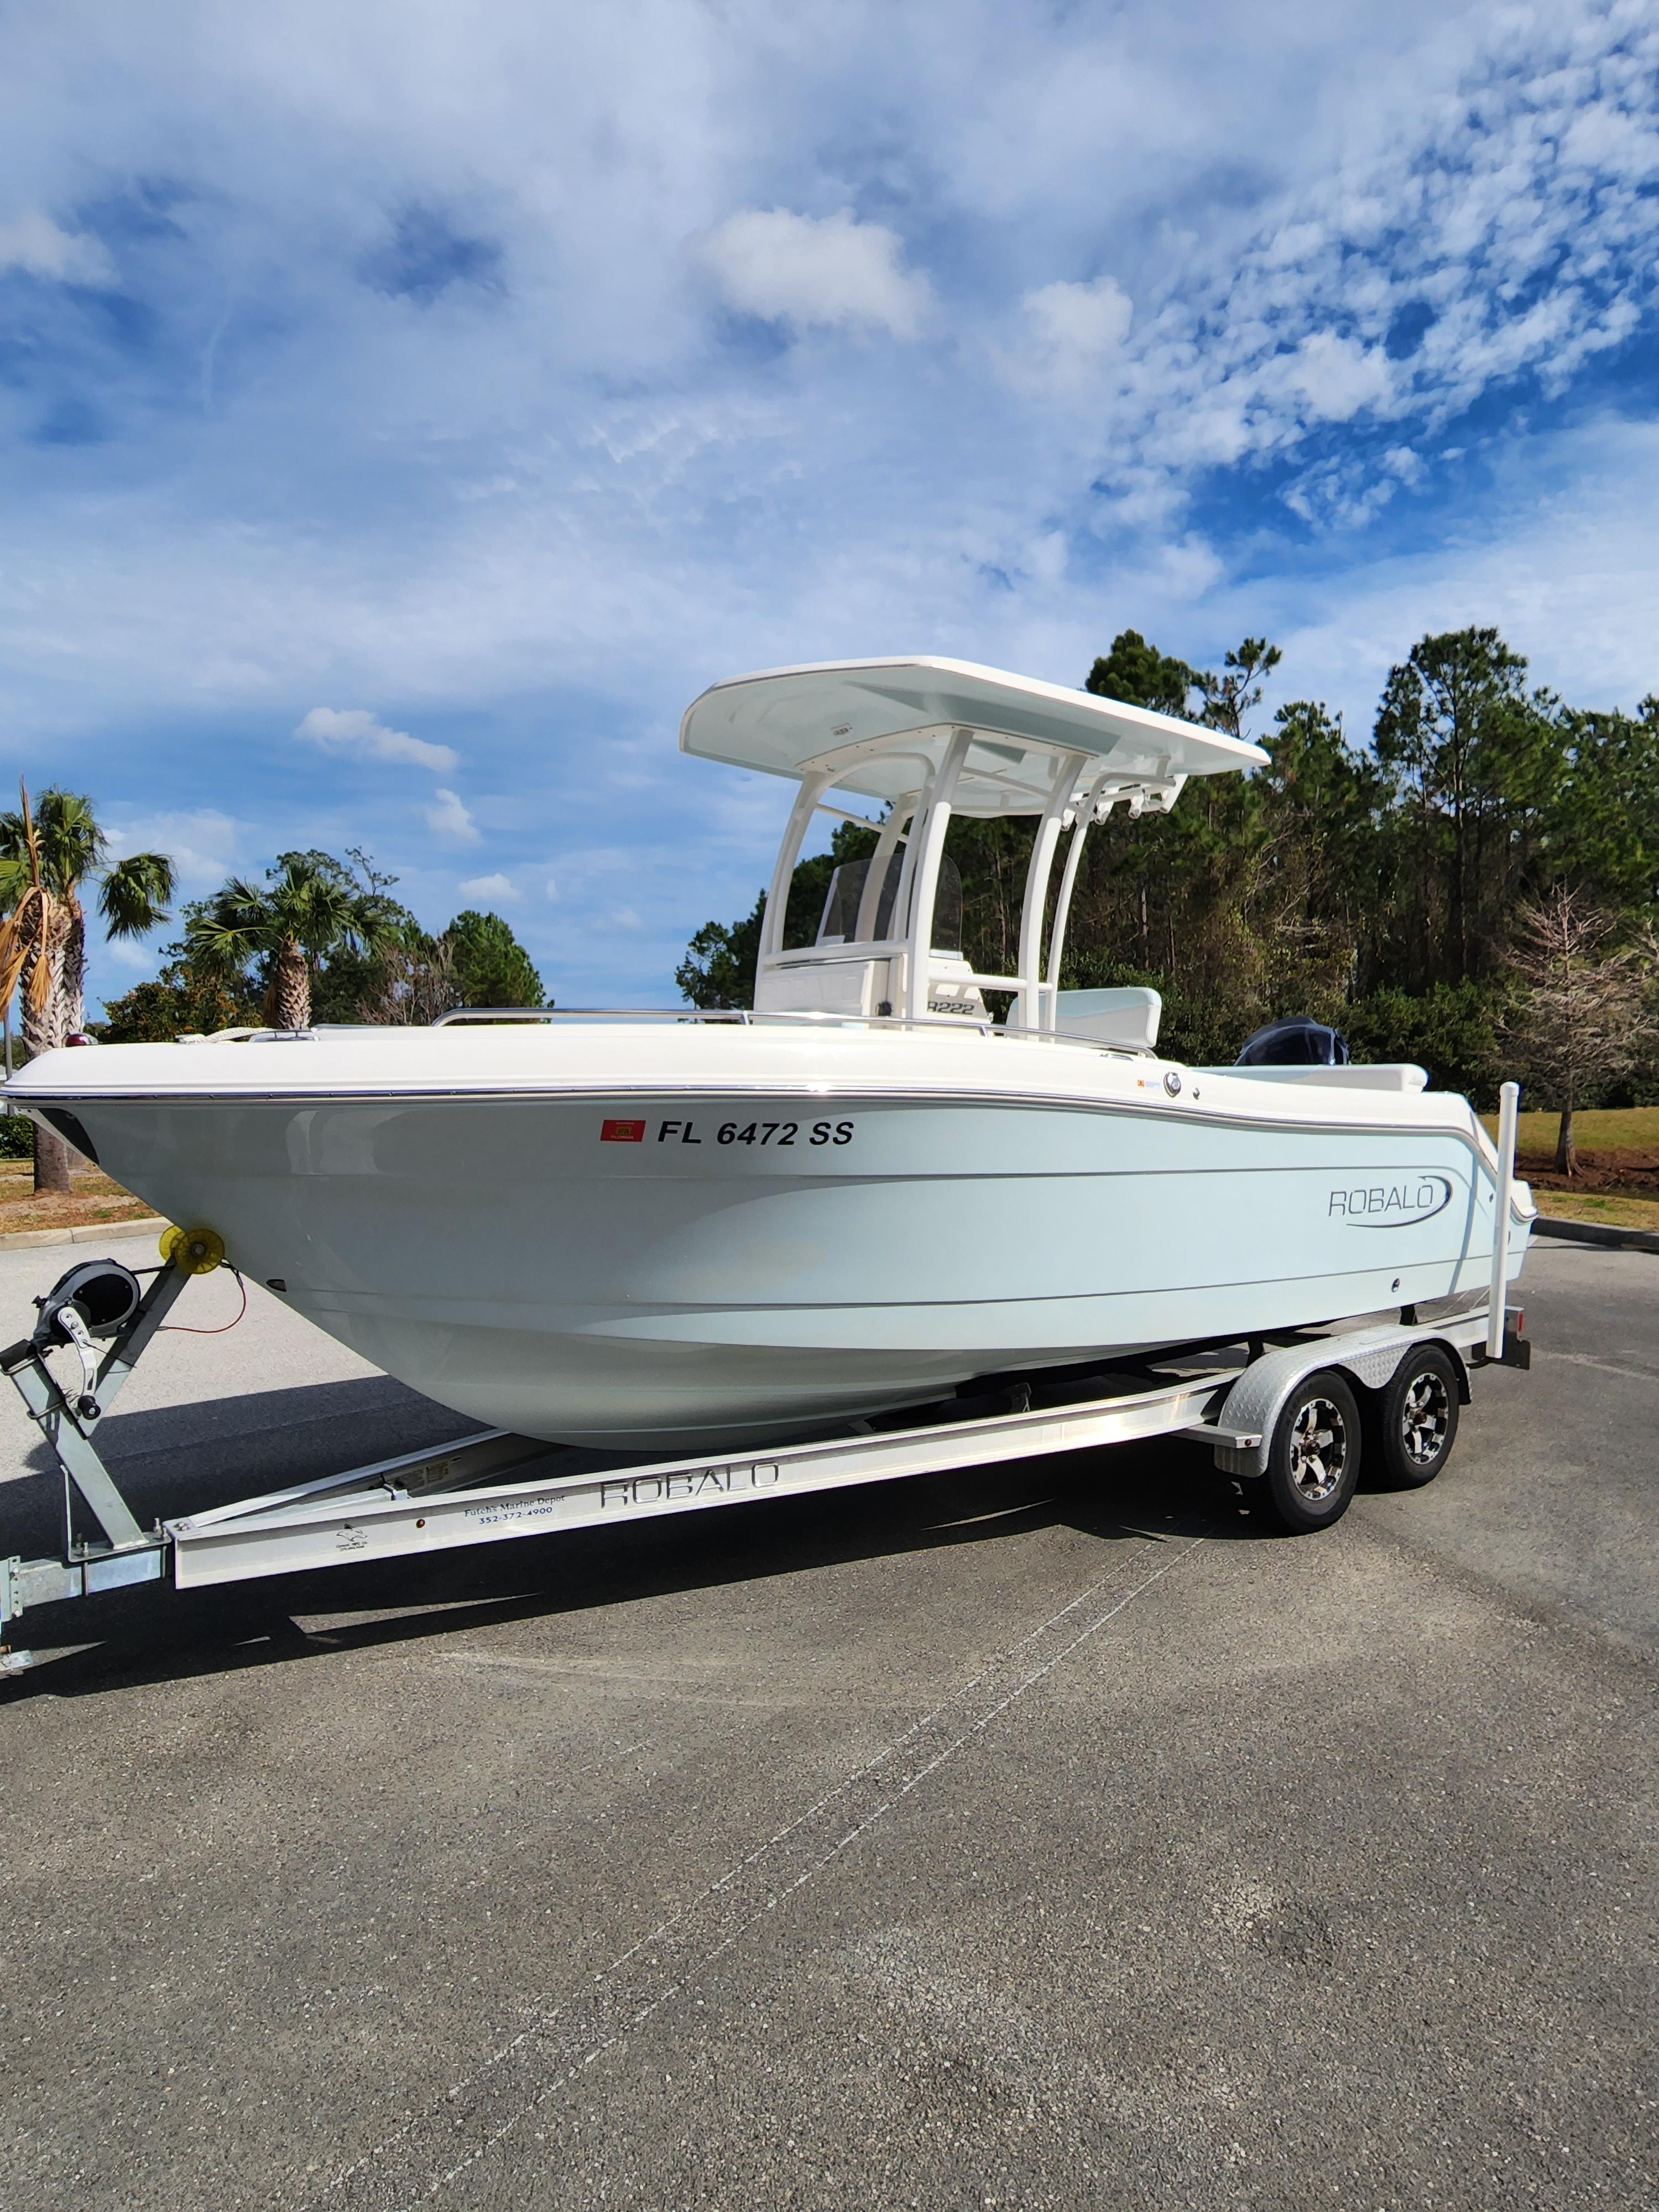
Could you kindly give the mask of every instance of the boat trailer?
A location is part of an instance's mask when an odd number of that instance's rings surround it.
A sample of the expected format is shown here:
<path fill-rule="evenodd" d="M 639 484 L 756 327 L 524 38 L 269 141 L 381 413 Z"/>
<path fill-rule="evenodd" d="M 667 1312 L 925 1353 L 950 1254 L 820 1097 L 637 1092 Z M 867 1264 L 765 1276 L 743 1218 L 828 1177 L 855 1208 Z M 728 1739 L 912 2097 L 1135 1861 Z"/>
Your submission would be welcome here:
<path fill-rule="evenodd" d="M 1327 1525 L 1346 1510 L 1362 1451 L 1382 1450 L 1396 1480 L 1414 1486 L 1437 1474 L 1449 1453 L 1473 1367 L 1530 1364 L 1521 1315 L 1504 1311 L 1506 1237 L 1498 1239 L 1491 1297 L 1478 1310 L 1435 1316 L 1407 1308 L 1386 1324 L 1290 1331 L 1229 1346 L 1190 1346 L 1112 1368 L 1042 1370 L 978 1381 L 939 1405 L 838 1425 L 834 1433 L 747 1455 L 631 1462 L 571 1472 L 564 1448 L 495 1430 L 142 1528 L 98 1451 L 98 1431 L 122 1387 L 189 1281 L 220 1263 L 223 1249 L 210 1232 L 171 1231 L 149 1287 L 118 1260 L 81 1261 L 40 1301 L 35 1330 L 0 1358 L 55 1458 L 64 1484 L 63 1538 L 57 1557 L 0 1559 L 0 1673 L 20 1673 L 35 1656 L 7 1640 L 33 1607 L 71 1605 L 147 1582 L 182 1590 L 583 1528 L 1158 1437 L 1200 1441 L 1280 1528 L 1295 1533 Z M 81 1373 L 65 1384 L 46 1362 L 72 1353 Z"/>

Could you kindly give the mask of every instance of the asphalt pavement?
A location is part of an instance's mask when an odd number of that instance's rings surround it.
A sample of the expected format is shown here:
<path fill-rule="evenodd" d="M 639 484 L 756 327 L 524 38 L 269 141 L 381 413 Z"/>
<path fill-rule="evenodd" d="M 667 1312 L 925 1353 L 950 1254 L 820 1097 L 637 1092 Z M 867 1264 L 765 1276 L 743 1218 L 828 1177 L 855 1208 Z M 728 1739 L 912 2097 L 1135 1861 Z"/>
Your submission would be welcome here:
<path fill-rule="evenodd" d="M 1532 1252 L 1524 1284 L 1534 1371 L 1482 1373 L 1449 1470 L 1425 1492 L 1366 1492 L 1335 1530 L 1294 1541 L 1264 1534 L 1199 1447 L 1173 1443 L 1020 1465 L 190 1596 L 149 1590 L 109 1601 L 88 1626 L 43 1609 L 27 1626 L 47 1660 L 0 1695 L 2 2206 L 30 2212 L 414 2208 L 1181 2208 L 1644 2207 L 1656 2204 L 1654 1662 L 1659 1653 L 1659 1255 L 1554 1244 Z M 258 1291 L 228 1334 L 161 1339 L 104 1433 L 143 1518 L 437 1440 L 468 1426 L 341 1352 Z M 0 1409 L 0 1547 L 49 1548 L 56 1495 L 23 1421 Z M 0 1326 L 11 1336 L 71 1255 L 0 1255 Z M 191 1286 L 176 1319 L 216 1328 L 238 1305 L 227 1275 Z"/>

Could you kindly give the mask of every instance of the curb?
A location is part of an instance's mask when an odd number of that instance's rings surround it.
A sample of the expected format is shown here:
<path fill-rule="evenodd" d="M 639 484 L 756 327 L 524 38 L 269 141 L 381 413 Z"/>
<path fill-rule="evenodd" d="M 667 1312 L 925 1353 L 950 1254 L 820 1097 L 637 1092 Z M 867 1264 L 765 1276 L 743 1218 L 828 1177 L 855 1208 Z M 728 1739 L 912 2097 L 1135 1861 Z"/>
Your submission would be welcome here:
<path fill-rule="evenodd" d="M 141 1236 L 157 1237 L 169 1224 L 161 1217 L 146 1217 L 76 1226 L 0 1234 L 0 1251 L 98 1243 Z"/>
<path fill-rule="evenodd" d="M 1611 1247 L 1621 1247 L 1659 1253 L 1659 1232 L 1540 1214 L 1532 1224 L 1535 1234 Z"/>

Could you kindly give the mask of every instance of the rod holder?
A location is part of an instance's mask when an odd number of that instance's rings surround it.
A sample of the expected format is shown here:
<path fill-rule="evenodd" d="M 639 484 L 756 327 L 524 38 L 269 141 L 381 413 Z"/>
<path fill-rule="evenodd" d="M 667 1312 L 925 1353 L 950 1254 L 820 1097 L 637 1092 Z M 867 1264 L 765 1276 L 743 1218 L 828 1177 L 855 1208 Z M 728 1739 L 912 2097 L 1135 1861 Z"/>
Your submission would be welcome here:
<path fill-rule="evenodd" d="M 1502 1359 L 1504 1344 L 1510 1222 L 1518 1113 L 1519 1085 L 1510 1080 L 1501 1086 L 1492 1268 L 1489 1291 L 1486 1351 L 1491 1360 Z"/>

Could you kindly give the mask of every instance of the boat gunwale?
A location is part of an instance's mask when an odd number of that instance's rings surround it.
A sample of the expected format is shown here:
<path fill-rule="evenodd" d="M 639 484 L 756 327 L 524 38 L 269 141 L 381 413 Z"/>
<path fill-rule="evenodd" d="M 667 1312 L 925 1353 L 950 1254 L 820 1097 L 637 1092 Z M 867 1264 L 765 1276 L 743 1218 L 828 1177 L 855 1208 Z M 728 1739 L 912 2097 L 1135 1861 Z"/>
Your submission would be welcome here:
<path fill-rule="evenodd" d="M 32 1093 L 24 1111 L 53 1106 L 94 1108 L 103 1103 L 146 1103 L 166 1106 L 283 1105 L 310 1107 L 342 1103 L 538 1103 L 658 1096 L 675 1100 L 706 1096 L 714 1102 L 801 1095 L 798 1087 L 724 1089 L 707 1078 L 684 1083 L 638 1079 L 549 1085 L 402 1088 L 339 1086 L 325 1090 L 254 1089 L 158 1091 L 155 1087 Z M 937 1090 L 884 1083 L 880 1088 L 842 1081 L 813 1084 L 810 1097 L 950 1107 L 1036 1108 L 1085 1114 L 1127 1115 L 1164 1122 L 1200 1121 L 1208 1126 L 1290 1133 L 1406 1136 L 1443 1135 L 1464 1144 L 1486 1164 L 1473 1109 L 1468 1109 L 1474 1129 L 1451 1121 L 1409 1122 L 1346 1117 L 1330 1120 L 1247 1115 L 1235 1109 L 1152 1098 L 1088 1097 L 1036 1091 Z M 1346 1090 L 1345 1100 L 1365 1095 Z"/>

